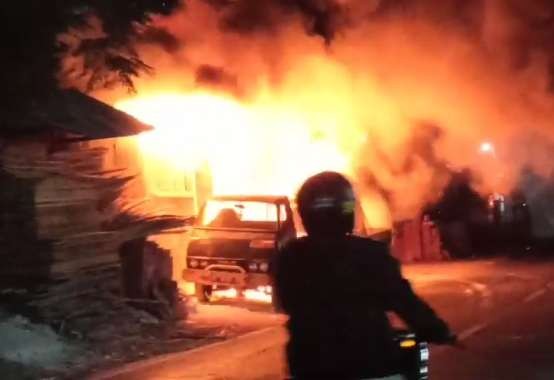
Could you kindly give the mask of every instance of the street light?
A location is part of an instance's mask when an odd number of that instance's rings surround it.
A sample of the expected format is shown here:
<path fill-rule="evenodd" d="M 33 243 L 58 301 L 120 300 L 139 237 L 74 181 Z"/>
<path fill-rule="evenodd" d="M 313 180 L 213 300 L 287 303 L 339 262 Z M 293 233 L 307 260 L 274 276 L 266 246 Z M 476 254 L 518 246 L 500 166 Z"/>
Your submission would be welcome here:
<path fill-rule="evenodd" d="M 491 142 L 487 141 L 485 141 L 480 144 L 480 148 L 479 149 L 482 154 L 490 154 L 494 155 L 495 151 L 495 147 L 494 146 Z"/>

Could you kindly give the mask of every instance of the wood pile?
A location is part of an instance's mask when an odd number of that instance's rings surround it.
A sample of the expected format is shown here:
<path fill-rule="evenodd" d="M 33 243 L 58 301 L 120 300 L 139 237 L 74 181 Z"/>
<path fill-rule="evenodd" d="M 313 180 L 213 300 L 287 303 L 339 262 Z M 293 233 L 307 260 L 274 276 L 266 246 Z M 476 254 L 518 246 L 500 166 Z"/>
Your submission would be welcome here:
<path fill-rule="evenodd" d="M 177 217 L 160 215 L 146 215 L 139 212 L 141 199 L 125 199 L 129 187 L 136 186 L 133 176 L 126 174 L 124 170 L 104 170 L 103 163 L 107 150 L 100 147 L 93 148 L 82 142 L 65 144 L 59 149 L 53 152 L 51 142 L 46 143 L 38 139 L 33 141 L 3 142 L 0 151 L 0 266 L 0 289 L 32 286 L 34 290 L 30 295 L 30 305 L 36 308 L 41 317 L 51 320 L 63 321 L 82 314 L 119 309 L 124 301 L 123 295 L 119 291 L 121 283 L 121 263 L 119 250 L 123 243 L 148 236 L 163 230 L 182 226 L 183 220 Z"/>

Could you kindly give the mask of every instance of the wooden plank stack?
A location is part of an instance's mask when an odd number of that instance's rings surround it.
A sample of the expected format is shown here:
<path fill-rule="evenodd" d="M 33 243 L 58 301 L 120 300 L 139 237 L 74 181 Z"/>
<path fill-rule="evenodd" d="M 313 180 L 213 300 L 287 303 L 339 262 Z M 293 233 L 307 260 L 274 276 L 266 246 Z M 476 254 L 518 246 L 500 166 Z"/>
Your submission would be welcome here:
<path fill-rule="evenodd" d="M 126 194 L 136 194 L 136 189 L 128 190 L 137 185 L 132 176 L 122 169 L 104 167 L 106 149 L 98 146 L 92 147 L 85 142 L 66 143 L 54 151 L 52 141 L 36 138 L 32 140 L 0 141 L 0 261 L 0 290 L 12 287 L 31 287 L 37 291 L 28 294 L 31 299 L 30 304 L 39 310 L 39 315 L 45 318 L 60 318 L 67 313 L 77 312 L 81 306 L 93 307 L 101 298 L 109 304 L 100 302 L 100 306 L 106 308 L 115 306 L 114 299 L 123 296 L 117 294 L 121 280 L 119 248 L 124 242 L 145 237 L 168 228 L 174 228 L 182 225 L 182 219 L 170 216 L 144 214 L 140 208 L 141 199 L 126 198 Z"/>

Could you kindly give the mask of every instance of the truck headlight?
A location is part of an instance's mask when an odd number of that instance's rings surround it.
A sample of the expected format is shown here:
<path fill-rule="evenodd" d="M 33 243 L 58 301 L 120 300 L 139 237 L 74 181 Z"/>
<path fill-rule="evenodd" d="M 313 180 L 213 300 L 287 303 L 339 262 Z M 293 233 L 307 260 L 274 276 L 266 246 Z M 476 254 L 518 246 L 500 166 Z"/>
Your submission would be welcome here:
<path fill-rule="evenodd" d="M 258 269 L 258 264 L 256 263 L 252 262 L 248 264 L 248 269 L 251 271 L 257 271 Z"/>
<path fill-rule="evenodd" d="M 259 264 L 259 270 L 262 272 L 268 272 L 269 268 L 269 264 L 264 262 Z"/>
<path fill-rule="evenodd" d="M 195 268 L 198 267 L 199 263 L 198 260 L 194 259 L 193 259 L 191 260 L 190 260 L 189 264 L 191 268 Z"/>

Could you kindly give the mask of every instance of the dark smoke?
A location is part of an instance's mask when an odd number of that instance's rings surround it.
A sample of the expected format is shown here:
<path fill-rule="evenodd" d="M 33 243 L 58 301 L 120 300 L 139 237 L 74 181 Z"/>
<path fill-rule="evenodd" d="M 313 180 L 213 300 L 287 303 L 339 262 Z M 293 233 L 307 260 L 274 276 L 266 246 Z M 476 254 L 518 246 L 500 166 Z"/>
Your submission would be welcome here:
<path fill-rule="evenodd" d="M 554 1 L 535 0 L 189 0 L 183 11 L 159 23 L 177 38 L 182 49 L 168 57 L 145 48 L 146 62 L 156 69 L 157 82 L 144 80 L 145 90 L 173 88 L 178 81 L 184 91 L 207 87 L 235 94 L 245 90 L 254 101 L 259 93 L 309 113 L 336 113 L 337 129 L 328 135 L 352 140 L 357 148 L 367 136 L 369 143 L 358 151 L 342 145 L 340 151 L 357 155 L 353 160 L 360 182 L 392 206 L 393 219 L 408 217 L 440 194 L 453 172 L 467 166 L 476 172 L 472 185 L 482 194 L 512 189 L 523 164 L 530 163 L 535 170 L 542 165 L 541 175 L 548 176 L 554 165 L 546 149 L 535 149 L 521 139 L 534 132 L 539 133 L 535 146 L 554 140 L 551 124 L 554 117 Z M 491 141 L 496 147 L 494 156 L 479 151 L 480 143 Z M 174 41 L 168 39 L 168 47 L 175 49 Z"/>
<path fill-rule="evenodd" d="M 219 9 L 221 13 L 220 25 L 226 31 L 230 31 L 240 33 L 269 32 L 275 32 L 280 21 L 282 9 L 271 0 L 246 0 L 234 2 L 212 2 L 213 6 Z"/>
<path fill-rule="evenodd" d="M 429 22 L 448 31 L 457 30 L 470 36 L 494 54 L 505 53 L 501 58 L 507 59 L 514 68 L 523 69 L 532 63 L 533 56 L 538 53 L 546 56 L 549 63 L 549 74 L 554 78 L 554 2 L 546 0 L 354 0 L 206 0 L 220 12 L 220 25 L 224 31 L 246 34 L 253 33 L 275 33 L 295 15 L 303 18 L 306 34 L 323 38 L 326 44 L 332 44 L 336 37 L 342 33 L 361 24 L 401 18 Z M 501 41 L 493 41 L 499 33 Z M 552 88 L 554 88 L 554 79 L 550 79 Z"/>
<path fill-rule="evenodd" d="M 206 65 L 201 65 L 196 69 L 195 78 L 195 82 L 197 86 L 214 88 L 228 91 L 237 95 L 241 92 L 238 86 L 238 81 L 236 76 L 229 73 L 223 68 L 205 64 Z"/>
<path fill-rule="evenodd" d="M 443 133 L 442 129 L 433 123 L 427 122 L 418 122 L 414 128 L 413 134 L 406 144 L 406 149 L 413 154 L 407 156 L 399 170 L 395 170 L 389 163 L 389 170 L 396 175 L 405 175 L 415 170 L 415 160 L 420 159 L 429 166 L 434 168 L 435 172 L 439 174 L 448 170 L 445 162 L 438 157 L 434 149 L 434 145 L 441 137 Z M 391 159 L 385 155 L 381 154 L 382 159 L 386 162 Z"/>
<path fill-rule="evenodd" d="M 244 0 L 236 1 L 210 0 L 210 4 L 221 12 L 221 25 L 224 30 L 239 33 L 250 33 L 259 32 L 270 33 L 275 32 L 294 15 L 299 15 L 303 18 L 307 34 L 322 37 L 329 45 L 332 41 L 343 22 L 346 9 L 339 1 L 327 0 Z"/>
<path fill-rule="evenodd" d="M 430 122 L 416 122 L 411 136 L 406 143 L 405 150 L 411 152 L 399 162 L 399 156 L 392 157 L 385 152 L 376 139 L 372 139 L 367 145 L 366 149 L 372 151 L 379 163 L 379 170 L 373 170 L 373 167 L 364 167 L 359 170 L 360 181 L 364 187 L 374 189 L 388 204 L 393 215 L 403 210 L 396 210 L 398 202 L 395 198 L 395 189 L 391 188 L 390 180 L 381 178 L 383 171 L 394 178 L 401 178 L 418 175 L 419 163 L 423 162 L 432 171 L 432 176 L 428 181 L 428 198 L 424 202 L 435 202 L 440 195 L 442 188 L 446 185 L 453 174 L 446 161 L 439 157 L 435 150 L 435 144 L 442 138 L 444 131 L 437 125 Z"/>
<path fill-rule="evenodd" d="M 182 43 L 172 34 L 164 28 L 149 26 L 141 33 L 137 37 L 138 42 L 146 44 L 153 44 L 162 47 L 167 53 L 172 54 L 178 51 L 182 47 Z"/>

